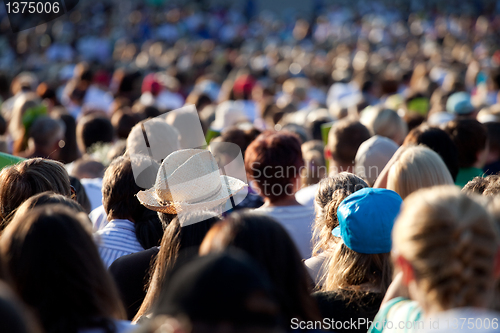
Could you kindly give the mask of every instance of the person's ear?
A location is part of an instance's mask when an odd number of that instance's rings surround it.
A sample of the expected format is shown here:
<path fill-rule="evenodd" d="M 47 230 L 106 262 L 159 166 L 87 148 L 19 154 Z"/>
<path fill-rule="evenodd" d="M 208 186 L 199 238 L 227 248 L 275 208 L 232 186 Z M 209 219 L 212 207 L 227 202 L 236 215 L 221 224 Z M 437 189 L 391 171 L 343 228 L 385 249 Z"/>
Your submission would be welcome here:
<path fill-rule="evenodd" d="M 395 262 L 400 269 L 402 273 L 402 284 L 406 286 L 408 286 L 409 285 L 411 281 L 415 280 L 415 276 L 414 271 L 412 266 L 405 258 L 400 255 L 397 255 Z"/>
<path fill-rule="evenodd" d="M 331 150 L 327 147 L 325 147 L 324 150 L 324 155 L 326 160 L 330 160 L 332 159 L 332 155 Z"/>

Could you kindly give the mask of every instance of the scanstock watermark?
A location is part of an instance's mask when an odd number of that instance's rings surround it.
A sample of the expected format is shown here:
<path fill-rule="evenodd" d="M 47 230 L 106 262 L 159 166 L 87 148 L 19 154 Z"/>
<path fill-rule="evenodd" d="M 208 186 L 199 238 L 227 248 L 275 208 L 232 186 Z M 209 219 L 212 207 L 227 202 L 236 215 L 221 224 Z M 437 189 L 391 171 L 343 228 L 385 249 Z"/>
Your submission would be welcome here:
<path fill-rule="evenodd" d="M 37 0 L 33 1 L 3 0 L 6 12 L 9 19 L 11 29 L 13 32 L 17 32 L 38 26 L 53 20 L 67 13 L 77 6 L 79 0 Z"/>
<path fill-rule="evenodd" d="M 163 174 L 162 170 L 168 169 L 166 165 L 160 166 L 167 156 L 178 150 L 193 149 L 209 150 L 217 163 L 220 175 L 235 178 L 247 184 L 244 162 L 240 147 L 236 144 L 224 142 L 212 142 L 209 146 L 206 141 L 198 113 L 194 105 L 188 105 L 178 109 L 170 111 L 141 123 L 142 135 L 135 136 L 134 151 L 129 151 L 129 155 L 141 155 L 138 159 L 132 159 L 132 168 L 136 184 L 143 189 L 156 188 L 160 190 L 169 190 L 169 177 L 165 177 L 167 182 L 158 181 Z M 245 187 L 229 198 L 226 202 L 210 209 L 220 214 L 233 208 L 244 200 L 248 193 L 248 188 Z M 180 184 L 170 184 L 171 188 L 178 188 L 183 186 L 187 188 L 202 182 L 205 175 L 201 175 L 194 170 L 192 177 Z M 171 141 L 171 136 L 165 134 L 165 127 L 157 126 L 158 122 L 164 122 L 175 128 L 179 140 L 179 146 L 175 148 Z M 171 191 L 171 202 L 183 202 L 182 198 L 176 196 L 175 191 Z M 190 218 L 191 223 L 199 222 Z M 188 212 L 181 211 L 178 215 Z"/>

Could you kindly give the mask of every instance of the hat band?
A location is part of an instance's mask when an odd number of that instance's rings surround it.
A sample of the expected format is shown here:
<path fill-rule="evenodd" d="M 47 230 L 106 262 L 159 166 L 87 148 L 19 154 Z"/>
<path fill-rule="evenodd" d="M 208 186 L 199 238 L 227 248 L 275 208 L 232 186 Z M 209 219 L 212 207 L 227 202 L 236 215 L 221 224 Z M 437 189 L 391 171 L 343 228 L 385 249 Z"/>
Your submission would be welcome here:
<path fill-rule="evenodd" d="M 174 202 L 181 202 L 189 204 L 195 204 L 200 203 L 211 197 L 216 194 L 219 193 L 222 188 L 222 184 L 223 183 L 219 182 L 216 188 L 210 191 L 204 195 L 188 200 L 182 201 L 177 201 L 173 200 L 171 201 L 167 200 L 163 200 L 159 197 L 157 193 L 155 193 L 156 198 L 157 196 L 158 202 L 162 205 L 167 206 L 172 204 Z M 176 196 L 172 196 L 173 198 Z"/>

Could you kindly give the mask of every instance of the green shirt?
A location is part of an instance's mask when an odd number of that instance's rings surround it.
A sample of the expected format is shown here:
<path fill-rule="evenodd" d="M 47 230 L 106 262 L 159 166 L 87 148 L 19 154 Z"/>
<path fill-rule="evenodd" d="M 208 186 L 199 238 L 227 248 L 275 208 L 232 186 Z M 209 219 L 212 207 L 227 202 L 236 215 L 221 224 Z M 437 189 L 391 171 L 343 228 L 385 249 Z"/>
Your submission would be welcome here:
<path fill-rule="evenodd" d="M 471 180 L 476 177 L 482 177 L 484 173 L 482 169 L 471 167 L 467 168 L 460 168 L 455 183 L 455 185 L 459 186 L 462 188 Z"/>

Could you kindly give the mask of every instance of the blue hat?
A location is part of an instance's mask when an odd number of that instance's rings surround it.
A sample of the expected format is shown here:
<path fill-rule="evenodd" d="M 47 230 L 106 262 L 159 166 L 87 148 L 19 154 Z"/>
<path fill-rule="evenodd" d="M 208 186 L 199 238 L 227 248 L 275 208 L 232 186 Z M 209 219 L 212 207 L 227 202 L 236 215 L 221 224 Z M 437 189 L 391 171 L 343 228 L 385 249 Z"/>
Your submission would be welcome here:
<path fill-rule="evenodd" d="M 391 233 L 395 220 L 399 213 L 402 202 L 401 197 L 395 192 L 387 189 L 369 188 L 364 188 L 352 194 L 343 200 L 337 210 L 339 225 L 331 232 L 335 237 L 341 237 L 345 245 L 354 251 L 364 254 L 378 254 L 390 252 L 392 246 Z"/>
<path fill-rule="evenodd" d="M 446 104 L 446 108 L 448 112 L 461 115 L 473 113 L 474 109 L 471 103 L 471 97 L 469 93 L 463 92 L 458 92 L 449 96 Z"/>

